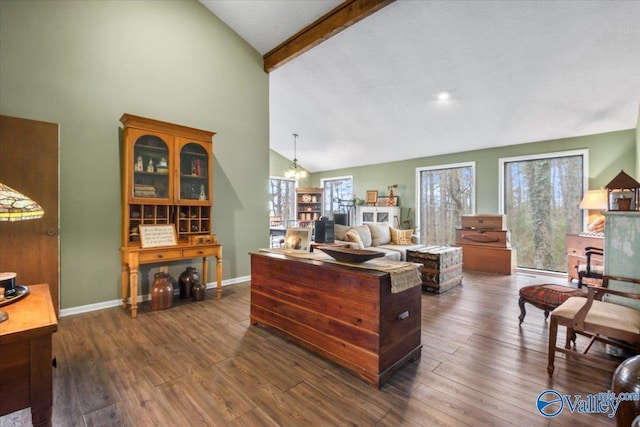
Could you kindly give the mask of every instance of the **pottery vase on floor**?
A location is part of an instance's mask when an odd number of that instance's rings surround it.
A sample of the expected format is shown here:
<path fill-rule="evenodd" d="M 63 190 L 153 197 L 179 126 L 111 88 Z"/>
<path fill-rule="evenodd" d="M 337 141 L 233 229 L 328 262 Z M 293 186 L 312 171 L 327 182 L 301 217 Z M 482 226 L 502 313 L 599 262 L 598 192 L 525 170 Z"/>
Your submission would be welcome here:
<path fill-rule="evenodd" d="M 173 302 L 173 284 L 168 274 L 163 272 L 159 272 L 154 275 L 154 281 L 151 292 L 151 310 L 163 310 L 171 307 Z"/>
<path fill-rule="evenodd" d="M 192 287 L 196 280 L 199 280 L 199 276 L 196 268 L 192 267 L 187 267 L 185 271 L 181 273 L 178 279 L 179 284 L 179 288 L 180 298 L 183 299 L 191 298 Z"/>
<path fill-rule="evenodd" d="M 205 296 L 206 286 L 199 281 L 201 280 L 197 279 L 193 284 L 191 293 L 192 295 L 192 299 L 195 301 L 201 301 L 205 299 Z"/>

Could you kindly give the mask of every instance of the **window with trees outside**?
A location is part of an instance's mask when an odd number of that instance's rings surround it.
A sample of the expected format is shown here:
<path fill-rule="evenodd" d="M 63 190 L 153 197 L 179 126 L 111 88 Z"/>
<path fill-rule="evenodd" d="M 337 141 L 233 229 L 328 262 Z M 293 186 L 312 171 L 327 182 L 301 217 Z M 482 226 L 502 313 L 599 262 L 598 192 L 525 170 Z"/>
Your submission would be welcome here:
<path fill-rule="evenodd" d="M 337 177 L 321 179 L 322 186 L 324 190 L 324 202 L 323 211 L 324 215 L 330 218 L 334 218 L 333 213 L 346 213 L 349 217 L 351 213 L 351 207 L 354 199 L 353 184 L 353 180 L 352 176 L 345 176 L 343 177 Z"/>
<path fill-rule="evenodd" d="M 470 214 L 474 213 L 475 193 L 475 162 L 462 163 L 420 168 L 416 168 L 416 188 L 420 190 L 416 205 L 416 215 L 420 239 L 423 244 L 436 245 L 450 245 L 455 243 L 455 229 L 460 226 L 460 219 L 462 214 Z"/>
<path fill-rule="evenodd" d="M 282 178 L 271 177 L 269 181 L 270 190 L 269 207 L 269 214 L 272 220 L 281 221 L 281 225 L 284 226 L 288 223 L 286 222 L 295 220 L 295 180 Z"/>
<path fill-rule="evenodd" d="M 583 214 L 578 208 L 586 183 L 588 159 L 586 150 L 574 151 L 513 158 L 500 159 L 500 199 L 501 205 L 500 210 L 507 215 L 507 224 L 510 231 L 511 245 L 517 249 L 517 267 L 549 271 L 566 272 L 566 233 L 577 234 L 582 230 Z"/>

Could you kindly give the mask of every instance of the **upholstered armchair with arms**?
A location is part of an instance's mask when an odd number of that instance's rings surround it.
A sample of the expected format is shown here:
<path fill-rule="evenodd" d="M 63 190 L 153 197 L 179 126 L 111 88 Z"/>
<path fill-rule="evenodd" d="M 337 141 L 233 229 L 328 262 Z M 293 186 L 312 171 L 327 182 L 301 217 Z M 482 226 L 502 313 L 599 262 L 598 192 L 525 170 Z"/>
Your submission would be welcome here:
<path fill-rule="evenodd" d="M 600 364 L 608 362 L 599 357 L 587 354 L 594 342 L 599 341 L 617 347 L 623 348 L 633 354 L 640 354 L 640 311 L 628 306 L 606 301 L 605 294 L 640 301 L 640 279 L 621 277 L 603 276 L 603 287 L 588 285 L 588 298 L 572 297 L 552 311 L 549 332 L 548 363 L 548 372 L 551 376 L 554 371 L 555 352 L 560 352 L 573 356 L 593 361 Z M 623 282 L 635 284 L 634 292 L 627 292 L 608 288 L 610 281 Z M 591 338 L 582 353 L 575 348 L 575 333 Z M 564 348 L 557 346 L 557 333 L 559 324 L 566 327 L 566 339 Z M 571 341 L 574 341 L 574 348 L 571 350 Z M 613 366 L 618 362 L 609 360 Z"/>

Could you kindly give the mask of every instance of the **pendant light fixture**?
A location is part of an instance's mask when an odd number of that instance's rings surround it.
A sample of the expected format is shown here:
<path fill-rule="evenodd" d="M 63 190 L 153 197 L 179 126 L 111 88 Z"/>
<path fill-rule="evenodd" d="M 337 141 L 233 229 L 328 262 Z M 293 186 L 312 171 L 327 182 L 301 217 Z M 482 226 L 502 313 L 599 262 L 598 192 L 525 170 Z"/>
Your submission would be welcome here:
<path fill-rule="evenodd" d="M 293 162 L 285 172 L 285 178 L 293 179 L 298 180 L 307 176 L 307 172 L 303 169 L 297 164 L 297 139 L 298 135 L 294 133 L 293 135 L 294 139 L 294 157 Z"/>

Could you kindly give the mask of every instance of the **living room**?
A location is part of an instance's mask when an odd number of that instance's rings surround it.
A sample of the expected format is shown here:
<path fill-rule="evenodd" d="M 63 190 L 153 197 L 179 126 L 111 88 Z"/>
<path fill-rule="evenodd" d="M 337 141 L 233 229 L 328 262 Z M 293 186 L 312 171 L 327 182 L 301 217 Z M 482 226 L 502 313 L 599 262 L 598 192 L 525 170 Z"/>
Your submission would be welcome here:
<path fill-rule="evenodd" d="M 264 72 L 262 56 L 198 2 L 5 1 L 0 2 L 0 114 L 59 124 L 59 181 L 60 313 L 63 319 L 81 313 L 117 307 L 121 304 L 121 269 L 119 248 L 121 244 L 120 116 L 129 113 L 215 132 L 213 167 L 215 191 L 213 211 L 214 232 L 224 247 L 222 280 L 225 290 L 247 281 L 250 275 L 249 253 L 268 245 L 268 221 L 266 185 L 269 176 L 281 174 L 291 162 L 269 149 L 269 76 Z M 589 189 L 602 187 L 622 169 L 638 178 L 639 163 L 637 126 L 611 132 L 521 144 L 515 139 L 513 145 L 364 166 L 314 172 L 303 185 L 318 186 L 322 178 L 352 175 L 356 195 L 375 188 L 384 192 L 392 182 L 400 185 L 397 191 L 403 210 L 415 205 L 415 167 L 473 161 L 477 162 L 476 212 L 496 213 L 498 204 L 498 157 L 587 148 L 589 152 Z M 0 271 L 27 270 L 19 265 L 20 247 L 15 247 L 15 259 L 2 258 Z M 144 269 L 143 289 L 149 290 L 151 279 L 160 266 Z M 174 278 L 189 264 L 182 262 L 169 267 Z M 235 306 L 223 308 L 219 303 L 220 317 L 233 316 Z M 544 326 L 542 314 L 531 314 L 531 321 Z M 115 324 L 135 321 L 126 316 L 109 320 Z M 206 280 L 212 284 L 218 279 L 212 270 Z M 103 332 L 114 333 L 114 328 L 105 325 Z M 216 323 L 204 316 L 201 320 Z"/>

